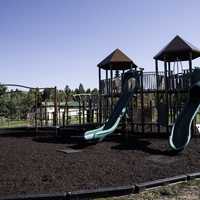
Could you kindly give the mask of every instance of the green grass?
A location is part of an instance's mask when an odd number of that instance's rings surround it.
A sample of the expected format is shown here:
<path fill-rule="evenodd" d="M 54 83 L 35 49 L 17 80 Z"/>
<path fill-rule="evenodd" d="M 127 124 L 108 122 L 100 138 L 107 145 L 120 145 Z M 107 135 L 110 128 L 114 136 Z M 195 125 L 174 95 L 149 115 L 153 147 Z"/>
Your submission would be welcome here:
<path fill-rule="evenodd" d="M 30 121 L 26 120 L 2 120 L 4 121 L 0 121 L 0 128 L 12 128 L 19 127 L 30 126 Z"/>

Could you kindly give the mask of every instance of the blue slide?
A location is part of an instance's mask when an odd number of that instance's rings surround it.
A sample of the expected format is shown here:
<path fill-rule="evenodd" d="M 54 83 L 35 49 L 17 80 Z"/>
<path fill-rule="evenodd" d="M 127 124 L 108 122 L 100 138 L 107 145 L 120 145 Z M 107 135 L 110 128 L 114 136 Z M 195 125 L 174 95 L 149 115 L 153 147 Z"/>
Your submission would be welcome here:
<path fill-rule="evenodd" d="M 191 138 L 191 128 L 192 122 L 196 115 L 200 107 L 200 69 L 196 68 L 193 72 L 191 76 L 191 81 L 192 85 L 189 92 L 189 99 L 184 108 L 182 112 L 181 112 L 172 128 L 171 134 L 169 138 L 169 143 L 172 150 L 176 151 L 180 151 L 184 149 L 188 144 Z"/>
<path fill-rule="evenodd" d="M 130 70 L 124 74 L 123 83 L 123 91 L 121 96 L 116 104 L 116 105 L 109 119 L 107 120 L 103 126 L 97 129 L 92 130 L 85 132 L 84 136 L 85 140 L 90 140 L 97 139 L 102 140 L 108 135 L 114 132 L 118 126 L 120 121 L 124 114 L 125 114 L 128 103 L 132 98 L 134 94 L 138 87 L 139 80 L 139 76 L 137 71 L 134 71 Z"/>

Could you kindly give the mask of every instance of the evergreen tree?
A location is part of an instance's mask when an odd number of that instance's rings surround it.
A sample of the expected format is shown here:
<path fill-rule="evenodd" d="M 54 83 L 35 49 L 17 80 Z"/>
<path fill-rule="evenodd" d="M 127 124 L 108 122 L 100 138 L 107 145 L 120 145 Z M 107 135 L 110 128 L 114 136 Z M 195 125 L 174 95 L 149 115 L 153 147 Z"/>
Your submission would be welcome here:
<path fill-rule="evenodd" d="M 75 88 L 74 93 L 75 94 L 80 94 L 80 92 L 78 88 Z"/>
<path fill-rule="evenodd" d="M 86 91 L 86 93 L 90 94 L 91 92 L 90 88 L 89 87 Z"/>
<path fill-rule="evenodd" d="M 79 88 L 79 93 L 85 93 L 84 87 L 82 83 L 80 83 Z"/>
<path fill-rule="evenodd" d="M 95 88 L 90 92 L 93 94 L 98 94 L 98 90 L 99 89 Z"/>
<path fill-rule="evenodd" d="M 70 85 L 66 85 L 64 91 L 66 95 L 69 95 L 72 91 L 69 86 Z"/>
<path fill-rule="evenodd" d="M 6 93 L 7 89 L 8 88 L 2 85 L 0 85 L 0 95 L 2 95 Z"/>

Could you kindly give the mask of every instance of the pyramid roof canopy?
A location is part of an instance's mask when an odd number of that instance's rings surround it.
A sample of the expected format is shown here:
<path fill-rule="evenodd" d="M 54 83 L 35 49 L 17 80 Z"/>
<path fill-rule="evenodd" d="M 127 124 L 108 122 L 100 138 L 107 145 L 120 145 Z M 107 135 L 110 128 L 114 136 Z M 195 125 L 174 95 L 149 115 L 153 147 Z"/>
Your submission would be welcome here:
<path fill-rule="evenodd" d="M 190 59 L 190 55 L 192 56 L 191 58 L 194 59 L 200 57 L 200 50 L 196 47 L 188 42 L 184 40 L 179 36 L 177 35 L 174 39 L 169 42 L 155 57 L 154 55 L 154 59 L 164 61 L 176 61 L 177 59 L 181 61 L 185 61 Z"/>
<path fill-rule="evenodd" d="M 131 67 L 135 68 L 137 67 L 131 59 L 119 49 L 116 49 L 104 59 L 97 65 L 98 67 L 107 70 L 108 68 L 108 70 L 112 69 L 115 70 L 123 70 L 130 69 Z"/>

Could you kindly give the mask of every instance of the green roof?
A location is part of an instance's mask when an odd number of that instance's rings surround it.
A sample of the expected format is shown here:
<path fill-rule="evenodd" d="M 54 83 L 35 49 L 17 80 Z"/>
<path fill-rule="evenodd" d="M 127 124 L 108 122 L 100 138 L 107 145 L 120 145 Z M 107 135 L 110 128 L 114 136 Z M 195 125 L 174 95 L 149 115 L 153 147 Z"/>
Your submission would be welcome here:
<path fill-rule="evenodd" d="M 79 106 L 79 102 L 75 101 L 68 101 L 67 104 L 69 107 L 78 107 Z M 53 107 L 54 106 L 54 102 L 46 102 L 46 105 L 50 107 Z M 65 106 L 66 104 L 66 102 L 62 102 L 58 103 L 60 106 Z M 45 102 L 42 102 L 43 107 L 45 104 Z"/>

